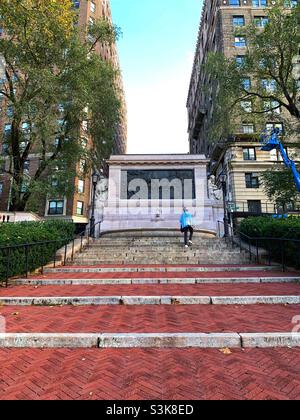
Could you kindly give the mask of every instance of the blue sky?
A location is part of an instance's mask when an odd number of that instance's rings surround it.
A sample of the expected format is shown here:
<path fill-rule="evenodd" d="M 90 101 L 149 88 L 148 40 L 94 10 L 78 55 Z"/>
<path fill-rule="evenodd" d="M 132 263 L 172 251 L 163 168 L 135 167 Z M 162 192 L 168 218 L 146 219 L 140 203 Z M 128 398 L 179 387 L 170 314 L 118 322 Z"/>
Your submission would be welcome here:
<path fill-rule="evenodd" d="M 185 107 L 202 7 L 202 0 L 110 0 L 114 23 L 122 29 L 123 35 L 119 42 L 118 46 L 128 108 L 128 153 L 179 153 L 188 151 L 187 116 Z"/>

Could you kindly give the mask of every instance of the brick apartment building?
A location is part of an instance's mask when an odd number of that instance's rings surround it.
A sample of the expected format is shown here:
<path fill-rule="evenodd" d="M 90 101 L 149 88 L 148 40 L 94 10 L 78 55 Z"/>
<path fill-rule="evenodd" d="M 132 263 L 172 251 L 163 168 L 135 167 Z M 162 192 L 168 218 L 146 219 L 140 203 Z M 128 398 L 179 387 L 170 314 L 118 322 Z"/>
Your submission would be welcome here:
<path fill-rule="evenodd" d="M 274 211 L 274 205 L 269 202 L 260 183 L 260 174 L 264 171 L 272 168 L 281 158 L 276 150 L 269 152 L 260 151 L 257 134 L 264 128 L 278 127 L 284 130 L 283 123 L 272 118 L 265 127 L 257 127 L 249 121 L 240 121 L 240 128 L 228 139 L 217 139 L 213 145 L 208 142 L 207 133 L 212 123 L 212 114 L 214 105 L 213 96 L 206 93 L 210 77 L 203 68 L 208 52 L 215 52 L 223 53 L 228 58 L 242 58 L 246 50 L 244 40 L 236 36 L 236 29 L 249 24 L 254 21 L 261 29 L 267 21 L 267 10 L 270 0 L 205 0 L 204 2 L 193 69 L 191 78 L 187 104 L 189 124 L 188 128 L 190 153 L 194 154 L 203 153 L 212 159 L 212 172 L 218 178 L 221 173 L 226 175 L 228 209 L 234 211 L 255 213 L 264 212 L 269 213 Z M 291 2 L 291 6 L 297 5 L 297 0 Z M 292 153 L 296 151 L 288 147 L 288 152 Z M 278 112 L 286 112 L 279 108 Z"/>
<path fill-rule="evenodd" d="M 79 175 L 74 178 L 74 193 L 67 197 L 58 198 L 46 196 L 41 198 L 41 204 L 39 215 L 46 218 L 64 218 L 72 221 L 82 227 L 88 223 L 91 203 L 92 189 L 91 174 L 84 176 L 80 176 L 80 169 Z M 103 17 L 112 22 L 111 10 L 109 0 L 83 0 L 72 2 L 78 13 L 78 24 L 82 27 L 90 24 L 95 20 Z M 122 105 L 120 122 L 116 128 L 114 144 L 112 154 L 125 154 L 127 149 L 127 114 L 125 98 L 121 75 L 118 72 L 117 83 L 121 97 L 120 98 Z M 0 167 L 0 220 L 3 212 L 9 212 L 10 208 L 10 193 L 11 185 L 10 178 L 2 172 Z M 112 62 L 114 67 L 118 70 L 120 69 L 116 45 L 102 45 L 98 44 L 95 49 L 98 54 L 105 60 Z M 0 97 L 1 106 L 0 123 L 0 128 L 4 136 L 6 127 L 9 125 L 9 121 L 4 99 Z M 28 175 L 34 174 L 38 166 L 39 160 L 39 155 L 30 155 L 24 169 Z M 85 134 L 84 125 L 82 123 L 81 133 L 81 137 L 86 138 L 87 146 L 94 140 Z M 0 137 L 0 153 L 5 154 L 4 145 L 1 145 L 1 135 Z M 79 168 L 83 162 L 78 163 Z"/>

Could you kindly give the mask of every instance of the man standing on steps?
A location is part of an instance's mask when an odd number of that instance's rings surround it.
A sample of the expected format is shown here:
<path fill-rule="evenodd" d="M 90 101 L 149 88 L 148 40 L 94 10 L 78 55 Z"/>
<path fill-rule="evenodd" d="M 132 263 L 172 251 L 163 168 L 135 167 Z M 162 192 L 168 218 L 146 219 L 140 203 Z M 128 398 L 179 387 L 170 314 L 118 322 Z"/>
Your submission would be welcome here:
<path fill-rule="evenodd" d="M 185 234 L 184 235 L 185 248 L 188 248 L 189 245 L 192 245 L 193 232 L 194 232 L 192 225 L 192 222 L 193 216 L 191 215 L 186 207 L 183 207 L 183 212 L 180 218 L 181 232 Z M 189 238 L 189 242 L 188 239 L 188 233 L 190 234 Z"/>

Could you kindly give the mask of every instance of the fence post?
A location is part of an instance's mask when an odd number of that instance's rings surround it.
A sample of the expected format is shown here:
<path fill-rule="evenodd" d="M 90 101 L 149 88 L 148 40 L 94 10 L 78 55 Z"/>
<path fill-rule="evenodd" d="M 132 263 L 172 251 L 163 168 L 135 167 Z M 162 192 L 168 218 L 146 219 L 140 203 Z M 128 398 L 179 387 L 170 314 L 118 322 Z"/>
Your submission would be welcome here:
<path fill-rule="evenodd" d="M 281 245 L 281 249 L 282 261 L 282 271 L 285 272 L 285 255 L 284 244 L 284 240 L 282 240 L 280 241 Z"/>
<path fill-rule="evenodd" d="M 66 242 L 65 246 L 64 259 L 64 266 L 66 266 L 67 252 L 67 248 L 68 244 Z"/>
<path fill-rule="evenodd" d="M 54 251 L 54 255 L 53 262 L 54 260 L 53 268 L 56 268 L 56 244 L 55 242 Z"/>
<path fill-rule="evenodd" d="M 251 246 L 251 244 L 250 237 L 249 239 L 248 237 L 249 251 L 249 257 L 251 263 L 252 261 Z"/>
<path fill-rule="evenodd" d="M 10 276 L 9 277 L 10 267 L 10 257 L 11 249 L 9 246 L 7 253 L 6 271 L 6 279 L 5 277 L 6 288 L 8 285 L 8 280 Z"/>
<path fill-rule="evenodd" d="M 42 263 L 41 270 L 42 276 L 44 273 L 44 266 L 45 262 L 44 259 L 45 261 L 44 256 L 44 243 L 42 243 L 41 246 L 41 259 Z"/>
<path fill-rule="evenodd" d="M 72 247 L 72 256 L 71 257 L 73 263 L 74 260 L 74 254 L 75 240 L 73 236 Z"/>
<path fill-rule="evenodd" d="M 28 249 L 29 245 L 27 243 L 25 246 L 25 266 L 26 274 L 26 278 L 28 278 L 28 273 L 29 269 L 28 264 Z"/>
<path fill-rule="evenodd" d="M 258 239 L 256 239 L 256 255 L 257 263 L 259 263 L 259 252 L 258 243 Z"/>

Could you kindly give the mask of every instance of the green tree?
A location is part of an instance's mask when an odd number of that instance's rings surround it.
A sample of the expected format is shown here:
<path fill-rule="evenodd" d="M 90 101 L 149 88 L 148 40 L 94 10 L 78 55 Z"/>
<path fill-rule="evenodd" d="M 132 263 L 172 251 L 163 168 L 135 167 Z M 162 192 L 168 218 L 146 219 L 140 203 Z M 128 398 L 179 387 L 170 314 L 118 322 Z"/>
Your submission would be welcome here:
<path fill-rule="evenodd" d="M 0 38 L 0 55 L 2 59 L 2 70 L 0 90 L 3 102 L 1 109 L 1 119 L 8 121 L 2 136 L 5 155 L 1 157 L 5 162 L 5 172 L 12 178 L 11 210 L 21 211 L 30 207 L 34 196 L 40 198 L 40 194 L 53 193 L 69 194 L 72 190 L 79 160 L 84 159 L 88 168 L 95 165 L 99 170 L 112 151 L 115 129 L 119 121 L 120 107 L 119 93 L 116 82 L 117 74 L 111 63 L 105 61 L 94 51 L 101 45 L 112 44 L 119 32 L 105 20 L 96 21 L 94 25 L 88 28 L 82 28 L 74 24 L 77 18 L 70 0 L 0 0 L 0 26 L 6 35 Z M 30 177 L 25 173 L 26 163 L 34 153 L 38 162 L 34 175 Z M 91 134 L 94 141 L 89 141 Z"/>
<path fill-rule="evenodd" d="M 265 10 L 268 16 L 268 22 L 263 29 L 257 21 L 246 27 L 235 31 L 235 36 L 245 36 L 247 40 L 247 50 L 243 61 L 239 62 L 234 58 L 228 58 L 219 53 L 211 53 L 204 68 L 211 76 L 212 84 L 207 88 L 207 92 L 215 102 L 214 110 L 209 137 L 211 141 L 217 141 L 221 138 L 237 132 L 237 128 L 241 121 L 254 123 L 259 127 L 274 117 L 275 121 L 284 122 L 287 133 L 299 132 L 300 122 L 299 86 L 292 76 L 293 62 L 293 57 L 298 54 L 300 39 L 300 5 L 291 9 L 287 5 L 286 1 L 280 0 L 275 5 Z M 286 110 L 280 115 L 276 112 L 279 108 Z M 246 105 L 251 102 L 251 109 Z"/>
<path fill-rule="evenodd" d="M 290 204 L 295 205 L 299 199 L 300 196 L 295 184 L 292 172 L 288 169 L 278 165 L 278 166 L 270 170 L 264 172 L 261 176 L 262 184 L 265 192 L 268 198 L 272 201 L 280 208 L 284 211 L 288 210 L 288 207 Z"/>

